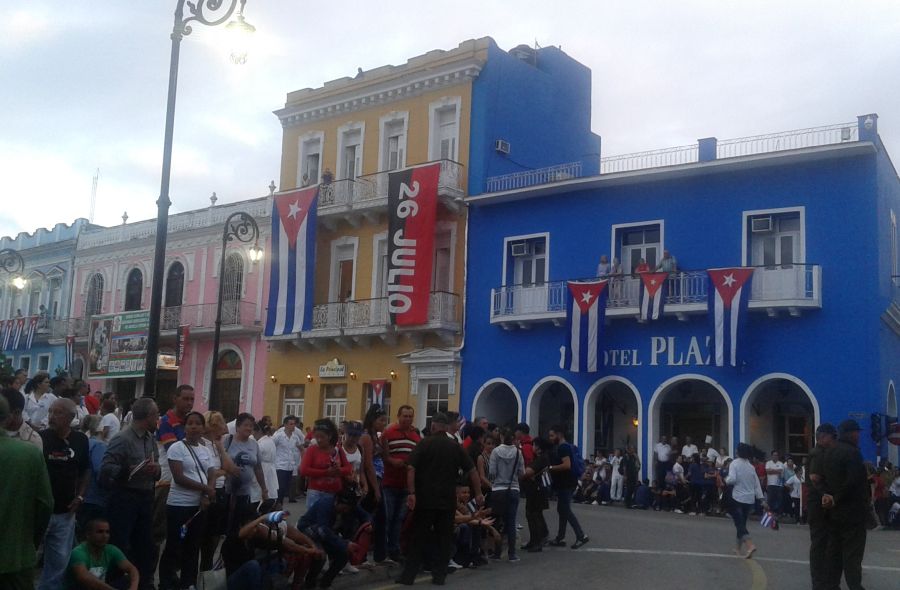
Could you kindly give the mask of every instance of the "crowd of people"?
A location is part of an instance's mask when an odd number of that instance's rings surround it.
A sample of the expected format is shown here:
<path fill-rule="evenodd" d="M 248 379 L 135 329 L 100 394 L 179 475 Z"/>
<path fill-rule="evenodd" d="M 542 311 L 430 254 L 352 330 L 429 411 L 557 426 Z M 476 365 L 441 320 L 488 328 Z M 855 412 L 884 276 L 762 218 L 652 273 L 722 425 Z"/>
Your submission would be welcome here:
<path fill-rule="evenodd" d="M 857 586 L 866 528 L 872 522 L 895 523 L 900 509 L 900 477 L 892 466 L 866 467 L 856 445 L 859 427 L 852 422 L 818 427 L 815 450 L 798 464 L 773 452 L 767 459 L 743 442 L 732 459 L 726 450 L 663 437 L 653 450 L 652 480 L 640 478 L 641 462 L 634 448 L 599 452 L 585 461 L 560 425 L 551 428 L 546 438 L 532 437 L 527 423 L 503 429 L 480 417 L 468 424 L 455 411 L 433 415 L 426 432 L 417 430 L 412 406 L 399 407 L 393 423 L 380 406 L 371 405 L 363 422 L 321 419 L 306 428 L 292 415 L 280 424 L 244 413 L 229 422 L 217 411 L 194 412 L 194 389 L 180 385 L 163 416 L 152 398 L 138 398 L 123 418 L 113 394 L 90 393 L 82 383 L 41 373 L 24 382 L 20 375 L 2 384 L 0 453 L 5 469 L 4 493 L 24 501 L 0 506 L 7 530 L 0 554 L 0 587 L 33 589 L 38 546 L 43 549 L 38 589 L 123 588 L 179 590 L 195 587 L 200 577 L 217 577 L 230 588 L 263 587 L 264 580 L 279 576 L 296 588 L 330 587 L 337 575 L 383 566 L 401 568 L 397 583 L 410 584 L 423 569 L 440 585 L 456 569 L 481 567 L 496 559 L 518 563 L 520 550 L 538 554 L 546 547 L 566 547 L 568 526 L 573 529 L 572 550 L 590 542 L 571 508 L 576 502 L 693 514 L 728 514 L 736 524 L 738 553 L 748 558 L 756 551 L 746 524 L 753 513 L 810 524 L 814 588 L 826 588 L 843 574 L 851 589 Z M 558 527 L 553 537 L 544 515 L 555 499 Z M 523 543 L 517 514 L 523 500 L 529 540 Z M 305 511 L 292 517 L 288 508 L 305 495 Z"/>

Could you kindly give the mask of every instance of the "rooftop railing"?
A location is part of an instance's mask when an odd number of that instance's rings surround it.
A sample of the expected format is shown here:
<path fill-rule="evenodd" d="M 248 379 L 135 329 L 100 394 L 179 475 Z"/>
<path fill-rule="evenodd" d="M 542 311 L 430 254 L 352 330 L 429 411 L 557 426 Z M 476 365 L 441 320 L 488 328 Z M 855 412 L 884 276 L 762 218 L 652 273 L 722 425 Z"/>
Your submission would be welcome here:
<path fill-rule="evenodd" d="M 497 192 L 551 183 L 580 177 L 582 173 L 582 162 L 578 161 L 531 170 L 490 177 L 487 180 L 487 192 Z"/>

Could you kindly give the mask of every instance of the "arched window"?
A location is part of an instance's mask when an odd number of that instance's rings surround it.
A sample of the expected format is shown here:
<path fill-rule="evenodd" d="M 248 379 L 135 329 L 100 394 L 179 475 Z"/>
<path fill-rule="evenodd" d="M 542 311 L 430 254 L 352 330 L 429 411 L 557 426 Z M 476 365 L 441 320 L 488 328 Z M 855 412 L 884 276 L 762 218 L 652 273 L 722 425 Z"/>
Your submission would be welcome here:
<path fill-rule="evenodd" d="M 227 325 L 240 324 L 240 302 L 242 294 L 243 270 L 243 260 L 239 253 L 232 253 L 226 258 L 224 275 L 221 279 L 224 283 L 223 288 L 222 307 L 222 322 Z"/>
<path fill-rule="evenodd" d="M 166 279 L 166 283 L 164 307 L 168 308 L 181 306 L 183 301 L 184 277 L 184 267 L 181 262 L 175 261 L 169 268 Z"/>
<path fill-rule="evenodd" d="M 85 302 L 85 317 L 88 318 L 94 315 L 99 315 L 102 310 L 102 304 L 104 285 L 104 279 L 101 273 L 96 273 L 90 278 L 87 295 Z"/>
<path fill-rule="evenodd" d="M 126 284 L 124 311 L 132 311 L 141 309 L 141 305 L 143 290 L 143 275 L 139 268 L 134 268 L 128 273 Z"/>

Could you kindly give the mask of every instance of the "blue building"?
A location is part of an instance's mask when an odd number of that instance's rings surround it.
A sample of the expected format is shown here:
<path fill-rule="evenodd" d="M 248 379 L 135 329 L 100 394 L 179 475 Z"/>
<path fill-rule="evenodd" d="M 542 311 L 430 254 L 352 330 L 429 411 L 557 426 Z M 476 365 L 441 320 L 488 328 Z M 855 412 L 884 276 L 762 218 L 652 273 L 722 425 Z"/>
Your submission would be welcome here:
<path fill-rule="evenodd" d="M 16 238 L 4 237 L 0 240 L 0 249 L 11 249 L 17 251 L 24 261 L 22 276 L 25 280 L 21 288 L 6 280 L 0 287 L 0 335 L 5 324 L 20 320 L 24 327 L 17 343 L 13 336 L 5 341 L 0 338 L 0 348 L 14 369 L 24 368 L 32 375 L 39 371 L 54 372 L 65 368 L 65 353 L 66 321 L 72 298 L 72 267 L 77 239 L 82 231 L 92 226 L 87 219 L 79 218 L 70 225 L 58 222 L 51 231 L 40 227 L 32 234 L 22 232 Z M 27 335 L 32 319 L 35 325 L 29 347 Z"/>
<path fill-rule="evenodd" d="M 872 113 L 851 123 L 728 141 L 705 138 L 695 146 L 601 159 L 601 174 L 504 190 L 488 185 L 488 191 L 468 197 L 469 217 L 465 336 L 460 411 L 501 423 L 524 421 L 543 435 L 552 424 L 563 423 L 585 453 L 634 445 L 646 470 L 652 463 L 652 447 L 660 436 L 690 437 L 702 448 L 706 442 L 731 454 L 737 443 L 745 440 L 766 453 L 774 449 L 803 457 L 812 446 L 815 426 L 855 417 L 863 427 L 862 446 L 867 459 L 897 451 L 870 437 L 872 413 L 897 417 L 896 384 L 900 383 L 900 309 L 896 305 L 898 265 L 897 215 L 900 210 L 900 181 L 877 132 L 877 116 Z M 610 281 L 601 366 L 595 374 L 561 370 L 561 350 L 566 334 L 566 280 L 597 276 L 602 255 L 620 260 L 620 274 Z M 746 328 L 738 343 L 745 359 L 733 367 L 710 364 L 707 268 L 754 266 Z M 667 249 L 677 261 L 677 270 L 668 274 L 664 314 L 656 321 L 638 322 L 640 279 L 634 272 L 642 258 L 653 269 Z"/>

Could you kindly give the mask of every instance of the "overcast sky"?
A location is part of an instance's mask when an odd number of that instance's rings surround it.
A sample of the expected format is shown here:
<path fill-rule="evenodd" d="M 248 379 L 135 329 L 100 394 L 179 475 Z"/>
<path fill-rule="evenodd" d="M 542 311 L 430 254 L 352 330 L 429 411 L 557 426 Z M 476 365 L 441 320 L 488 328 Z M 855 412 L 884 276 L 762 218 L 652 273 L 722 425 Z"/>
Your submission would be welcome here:
<path fill-rule="evenodd" d="M 282 106 L 287 92 L 386 64 L 400 64 L 433 48 L 451 49 L 464 39 L 492 36 L 503 50 L 522 43 L 558 46 L 593 70 L 593 130 L 602 136 L 604 156 L 688 144 L 701 137 L 729 138 L 850 121 L 860 114 L 878 112 L 880 132 L 896 162 L 900 155 L 900 2 L 752 1 L 502 1 L 494 0 L 301 2 L 297 0 L 248 0 L 244 15 L 258 29 L 248 64 L 239 68 L 228 63 L 221 30 L 198 26 L 182 45 L 171 194 L 174 212 L 205 206 L 214 190 L 221 204 L 267 194 L 267 185 L 279 176 L 281 128 L 272 111 Z M 0 25 L 0 175 L 3 181 L 0 235 L 12 235 L 89 215 L 92 176 L 100 169 L 95 223 L 118 225 L 125 210 L 131 222 L 154 217 L 159 187 L 173 0 L 32 0 L 6 5 Z"/>

